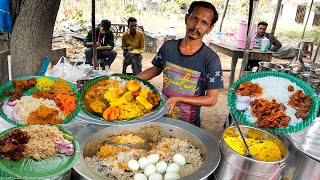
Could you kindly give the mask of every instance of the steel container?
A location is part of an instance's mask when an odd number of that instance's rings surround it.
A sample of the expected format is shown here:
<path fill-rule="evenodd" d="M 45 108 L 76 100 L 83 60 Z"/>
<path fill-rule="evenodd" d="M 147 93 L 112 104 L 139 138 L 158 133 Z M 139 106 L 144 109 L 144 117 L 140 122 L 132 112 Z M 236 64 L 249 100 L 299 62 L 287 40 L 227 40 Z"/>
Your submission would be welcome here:
<path fill-rule="evenodd" d="M 270 62 L 260 62 L 258 63 L 259 65 L 258 71 L 282 71 L 283 67 L 283 66 L 279 64 L 275 64 Z"/>
<path fill-rule="evenodd" d="M 293 143 L 289 141 L 289 136 L 284 137 L 286 136 L 281 135 L 280 138 L 284 144 L 286 144 L 290 153 L 288 158 L 286 162 L 286 167 L 283 172 L 282 175 L 282 180 L 316 180 L 320 179 L 320 162 L 317 160 L 307 155 L 302 151 L 296 148 L 294 144 Z"/>
<path fill-rule="evenodd" d="M 221 155 L 218 143 L 203 130 L 191 124 L 178 120 L 162 117 L 156 121 L 140 124 L 121 126 L 112 126 L 101 129 L 101 126 L 91 125 L 82 129 L 78 130 L 77 137 L 81 147 L 80 157 L 73 168 L 82 176 L 82 179 L 93 179 L 95 180 L 106 179 L 106 177 L 96 173 L 89 167 L 84 158 L 88 156 L 94 155 L 105 141 L 109 141 L 116 135 L 126 134 L 130 133 L 137 134 L 141 137 L 146 139 L 153 135 L 160 134 L 164 136 L 169 136 L 181 139 L 185 139 L 192 143 L 197 148 L 199 148 L 204 158 L 204 163 L 200 168 L 190 175 L 182 178 L 188 180 L 194 180 L 205 179 L 214 172 L 220 161 Z"/>
<path fill-rule="evenodd" d="M 276 143 L 280 149 L 281 153 L 283 157 L 281 160 L 274 162 L 265 162 L 252 159 L 239 154 L 235 151 L 224 141 L 224 136 L 239 136 L 239 133 L 235 126 L 231 126 L 224 131 L 220 145 L 222 156 L 221 161 L 215 173 L 215 177 L 220 180 L 232 180 L 230 179 L 239 180 L 256 180 L 275 179 L 279 179 L 283 170 L 285 166 L 285 162 L 288 156 L 288 151 L 286 147 L 279 139 L 272 135 L 266 132 L 259 129 L 247 126 L 241 125 L 240 124 L 240 128 L 244 136 L 257 139 L 261 139 L 270 140 Z"/>

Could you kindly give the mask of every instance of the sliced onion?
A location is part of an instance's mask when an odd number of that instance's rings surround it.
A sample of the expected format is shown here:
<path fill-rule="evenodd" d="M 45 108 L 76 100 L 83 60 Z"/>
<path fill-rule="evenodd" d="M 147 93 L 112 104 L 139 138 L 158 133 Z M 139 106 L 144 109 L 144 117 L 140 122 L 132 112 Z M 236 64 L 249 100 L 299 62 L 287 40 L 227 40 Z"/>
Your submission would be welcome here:
<path fill-rule="evenodd" d="M 6 102 L 2 107 L 4 113 L 8 116 L 7 113 L 12 111 L 12 109 L 14 108 L 10 107 Z"/>
<path fill-rule="evenodd" d="M 61 139 L 56 137 L 56 138 L 53 139 L 54 142 L 59 145 L 60 144 L 62 143 Z"/>
<path fill-rule="evenodd" d="M 11 101 L 13 102 L 9 101 L 8 100 L 8 105 L 11 106 L 15 106 L 17 103 L 17 101 Z"/>

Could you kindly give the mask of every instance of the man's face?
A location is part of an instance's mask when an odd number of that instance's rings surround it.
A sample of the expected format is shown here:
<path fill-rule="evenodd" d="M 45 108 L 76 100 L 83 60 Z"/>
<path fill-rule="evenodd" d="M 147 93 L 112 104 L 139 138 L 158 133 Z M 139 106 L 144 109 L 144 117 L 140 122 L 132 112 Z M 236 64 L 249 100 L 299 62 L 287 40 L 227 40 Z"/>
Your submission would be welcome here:
<path fill-rule="evenodd" d="M 210 9 L 198 6 L 194 8 L 193 12 L 185 17 L 186 29 L 187 30 L 186 34 L 188 38 L 194 40 L 198 39 L 202 39 L 203 36 L 208 33 L 212 30 L 213 26 L 210 26 L 214 15 L 214 12 Z"/>
<path fill-rule="evenodd" d="M 265 32 L 266 32 L 267 26 L 261 25 L 259 25 L 257 31 L 258 35 L 260 36 L 264 36 Z"/>
<path fill-rule="evenodd" d="M 129 22 L 129 25 L 128 25 L 131 33 L 135 33 L 137 28 L 137 22 Z"/>
<path fill-rule="evenodd" d="M 107 29 L 101 26 L 100 29 L 100 34 L 106 34 L 107 30 Z"/>

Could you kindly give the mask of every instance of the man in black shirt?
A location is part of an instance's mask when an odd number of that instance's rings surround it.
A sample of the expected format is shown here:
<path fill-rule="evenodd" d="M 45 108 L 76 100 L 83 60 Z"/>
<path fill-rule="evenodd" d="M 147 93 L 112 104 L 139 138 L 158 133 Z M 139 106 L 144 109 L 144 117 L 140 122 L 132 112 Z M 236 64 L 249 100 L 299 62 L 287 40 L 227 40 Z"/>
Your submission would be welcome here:
<path fill-rule="evenodd" d="M 102 19 L 101 24 L 99 24 L 95 31 L 97 40 L 96 38 L 95 42 L 97 47 L 97 57 L 99 61 L 98 62 L 102 68 L 103 69 L 104 69 L 106 65 L 110 67 L 114 60 L 117 54 L 117 52 L 113 50 L 114 46 L 114 37 L 113 33 L 110 28 L 112 23 L 108 20 L 103 20 Z M 93 52 L 93 51 L 92 30 L 90 30 L 84 40 L 84 45 L 87 47 L 85 51 L 86 60 L 85 64 L 92 64 Z"/>

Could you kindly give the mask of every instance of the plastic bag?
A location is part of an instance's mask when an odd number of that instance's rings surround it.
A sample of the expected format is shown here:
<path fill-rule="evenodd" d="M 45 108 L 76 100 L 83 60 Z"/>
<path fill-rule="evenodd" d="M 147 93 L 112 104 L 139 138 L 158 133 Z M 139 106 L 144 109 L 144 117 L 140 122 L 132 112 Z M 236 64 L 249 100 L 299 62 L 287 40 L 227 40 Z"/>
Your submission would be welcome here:
<path fill-rule="evenodd" d="M 88 72 L 85 68 L 78 66 L 69 64 L 66 58 L 65 57 L 61 57 L 57 63 L 58 64 L 54 65 L 52 69 L 48 69 L 45 74 L 46 76 L 50 76 L 60 78 L 69 81 L 73 83 L 76 83 L 77 80 L 82 78 L 86 76 L 88 73 Z"/>

